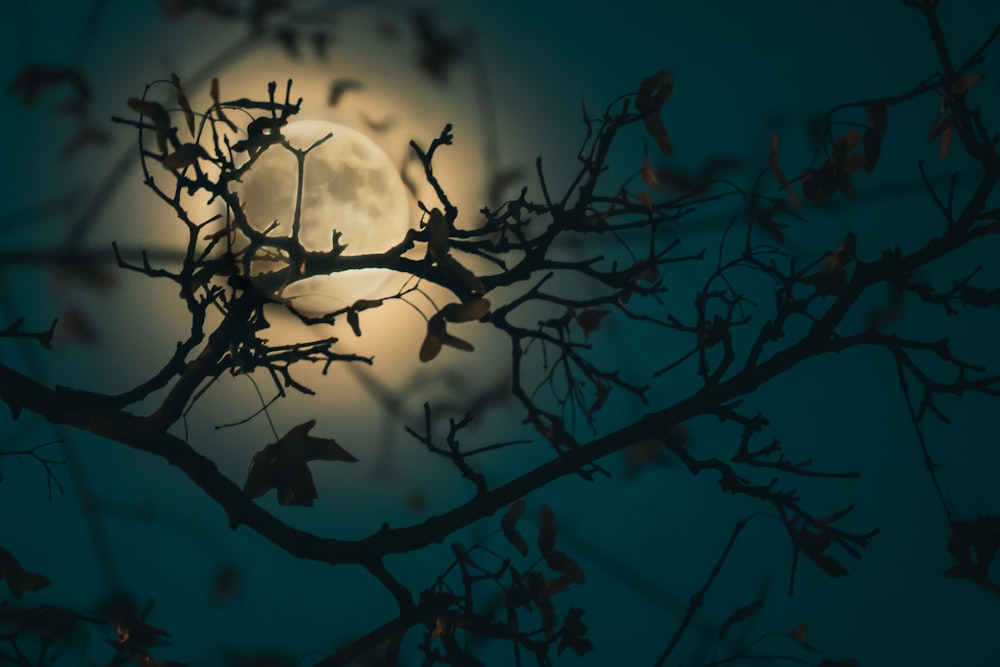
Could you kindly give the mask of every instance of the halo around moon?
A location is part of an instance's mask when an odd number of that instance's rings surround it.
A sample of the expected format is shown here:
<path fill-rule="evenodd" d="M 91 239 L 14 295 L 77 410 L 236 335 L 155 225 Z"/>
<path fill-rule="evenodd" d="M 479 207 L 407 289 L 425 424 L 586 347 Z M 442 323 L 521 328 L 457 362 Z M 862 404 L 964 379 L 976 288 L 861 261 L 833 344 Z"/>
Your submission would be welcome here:
<path fill-rule="evenodd" d="M 335 231 L 340 233 L 339 243 L 346 246 L 345 255 L 381 253 L 401 241 L 410 224 L 410 196 L 388 156 L 372 140 L 352 128 L 332 122 L 310 120 L 293 122 L 281 130 L 289 144 L 298 149 L 306 149 L 328 134 L 333 135 L 306 155 L 304 163 L 299 239 L 305 249 L 312 252 L 331 251 Z M 263 154 L 245 177 L 240 193 L 249 223 L 262 231 L 277 222 L 270 235 L 290 235 L 295 211 L 298 170 L 295 155 L 280 146 L 273 146 Z M 373 295 L 384 285 L 391 275 L 390 271 L 373 269 L 349 271 L 328 276 L 316 276 L 296 282 L 282 292 L 282 296 L 292 299 L 296 308 L 311 313 L 325 312 Z"/>

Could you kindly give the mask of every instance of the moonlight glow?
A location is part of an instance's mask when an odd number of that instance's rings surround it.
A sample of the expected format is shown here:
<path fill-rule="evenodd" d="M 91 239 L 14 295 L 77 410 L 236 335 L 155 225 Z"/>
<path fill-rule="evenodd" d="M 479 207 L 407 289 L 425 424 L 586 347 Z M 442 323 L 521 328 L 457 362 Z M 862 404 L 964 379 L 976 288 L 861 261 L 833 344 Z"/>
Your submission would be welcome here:
<path fill-rule="evenodd" d="M 401 240 L 409 225 L 409 195 L 390 159 L 372 140 L 347 126 L 321 121 L 301 121 L 291 123 L 281 131 L 291 146 L 304 150 L 328 134 L 332 136 L 305 156 L 299 239 L 307 251 L 328 251 L 332 249 L 334 229 L 342 234 L 338 242 L 347 246 L 346 254 L 355 255 L 383 252 Z M 277 221 L 277 225 L 270 233 L 274 235 L 290 235 L 294 216 L 298 176 L 295 155 L 279 146 L 274 146 L 263 154 L 246 177 L 241 196 L 250 224 L 262 231 Z M 296 283 L 283 291 L 283 296 L 293 299 L 297 308 L 319 313 L 374 294 L 391 275 L 383 270 L 358 270 L 330 276 L 313 277 Z"/>

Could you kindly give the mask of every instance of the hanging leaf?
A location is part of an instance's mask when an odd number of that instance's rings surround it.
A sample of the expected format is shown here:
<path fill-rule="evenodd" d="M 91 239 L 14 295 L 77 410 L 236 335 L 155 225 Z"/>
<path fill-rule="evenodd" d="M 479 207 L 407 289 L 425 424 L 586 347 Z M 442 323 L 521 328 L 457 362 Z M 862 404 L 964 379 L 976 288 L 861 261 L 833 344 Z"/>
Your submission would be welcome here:
<path fill-rule="evenodd" d="M 421 362 L 427 362 L 435 358 L 440 352 L 443 346 L 447 345 L 463 351 L 473 351 L 474 347 L 469 343 L 448 333 L 445 320 L 441 312 L 432 315 L 427 324 L 427 333 L 419 351 L 419 358 Z"/>
<path fill-rule="evenodd" d="M 577 314 L 575 319 L 587 337 L 591 333 L 598 330 L 603 319 L 608 315 L 610 311 L 598 309 L 585 309 Z"/>
<path fill-rule="evenodd" d="M 722 624 L 719 631 L 719 638 L 725 637 L 733 626 L 750 618 L 760 612 L 764 605 L 763 600 L 757 600 L 733 612 Z"/>
<path fill-rule="evenodd" d="M 209 159 L 210 157 L 203 147 L 194 143 L 188 143 L 180 145 L 171 153 L 163 157 L 162 163 L 165 168 L 175 171 L 183 169 L 196 163 L 199 158 L 204 159 Z"/>
<path fill-rule="evenodd" d="M 176 88 L 177 92 L 177 101 L 183 112 L 185 117 L 188 129 L 193 137 L 195 134 L 195 116 L 193 110 L 187 97 L 176 74 L 172 72 L 171 77 L 172 82 Z"/>
<path fill-rule="evenodd" d="M 332 82 L 328 98 L 328 105 L 331 107 L 337 106 L 345 94 L 351 91 L 356 91 L 364 88 L 364 84 L 359 80 L 351 78 L 338 78 Z"/>
<path fill-rule="evenodd" d="M 775 132 L 771 137 L 770 148 L 768 158 L 768 164 L 776 180 L 785 191 L 789 199 L 793 206 L 798 205 L 798 196 L 792 188 L 789 181 L 780 167 L 778 159 L 778 137 Z"/>
<path fill-rule="evenodd" d="M 589 408 L 588 413 L 589 416 L 593 417 L 595 413 L 603 407 L 610 393 L 610 389 L 609 386 L 599 381 L 595 381 L 595 400 Z"/>
<path fill-rule="evenodd" d="M 26 591 L 34 592 L 50 586 L 50 580 L 44 576 L 24 569 L 11 552 L 0 546 L 0 579 L 6 580 L 7 587 L 14 599 L 20 599 Z"/>
<path fill-rule="evenodd" d="M 557 654 L 561 655 L 568 646 L 577 656 L 582 657 L 594 648 L 592 643 L 586 638 L 587 628 L 581 620 L 584 611 L 580 609 L 571 607 L 566 615 L 560 635 L 560 641 Z"/>
<path fill-rule="evenodd" d="M 660 110 L 673 91 L 673 81 L 672 72 L 668 70 L 661 70 L 641 82 L 636 98 L 636 108 L 643 117 L 647 132 L 657 143 L 662 153 L 668 157 L 672 155 L 672 147 L 667 132 L 660 115 Z"/>
<path fill-rule="evenodd" d="M 213 109 L 219 119 L 225 123 L 234 133 L 239 131 L 236 125 L 225 115 L 220 99 L 220 86 L 218 77 L 212 77 L 210 94 L 213 101 Z"/>
<path fill-rule="evenodd" d="M 539 549 L 544 556 L 553 550 L 555 545 L 555 530 L 554 515 L 552 510 L 547 504 L 543 504 L 539 510 L 538 527 L 538 545 Z"/>
<path fill-rule="evenodd" d="M 644 161 L 640 170 L 642 181 L 652 188 L 656 188 L 659 187 L 660 183 L 658 178 L 656 172 L 648 162 L 649 161 Z"/>
<path fill-rule="evenodd" d="M 567 577 L 575 584 L 581 584 L 585 583 L 585 575 L 581 567 L 572 559 L 567 555 L 561 551 L 553 550 L 545 555 L 545 563 L 552 569 L 561 573 Z"/>
<path fill-rule="evenodd" d="M 490 312 L 491 304 L 486 298 L 479 298 L 473 300 L 460 303 L 453 303 L 445 305 L 441 310 L 441 314 L 447 321 L 455 323 L 460 323 L 480 320 Z"/>
<path fill-rule="evenodd" d="M 518 550 L 522 556 L 527 556 L 529 549 L 528 545 L 525 539 L 516 528 L 516 525 L 524 511 L 524 504 L 523 500 L 517 500 L 511 504 L 508 510 L 501 519 L 501 528 L 504 535 L 508 542 Z"/>
<path fill-rule="evenodd" d="M 312 436 L 308 434 L 316 424 L 316 420 L 310 420 L 291 429 L 275 443 L 270 444 L 254 455 L 249 468 L 244 490 L 251 498 L 259 497 L 276 488 L 279 504 L 284 505 L 312 506 L 318 496 L 307 463 L 319 460 L 353 462 L 358 460 L 341 447 L 334 439 Z"/>
<path fill-rule="evenodd" d="M 791 635 L 794 640 L 800 643 L 805 643 L 807 636 L 808 631 L 808 627 L 805 623 L 797 625 L 791 632 Z"/>
<path fill-rule="evenodd" d="M 887 117 L 886 104 L 879 102 L 874 102 L 866 106 L 866 111 L 870 124 L 870 129 L 880 138 L 885 136 L 887 132 Z"/>
<path fill-rule="evenodd" d="M 127 103 L 130 108 L 143 116 L 145 116 L 153 122 L 156 135 L 157 145 L 161 153 L 165 153 L 167 149 L 167 143 L 171 128 L 170 118 L 165 108 L 156 102 L 134 98 L 130 98 Z"/>
<path fill-rule="evenodd" d="M 881 153 L 881 137 L 870 128 L 865 133 L 863 139 L 864 161 L 864 171 L 869 174 L 873 172 Z"/>

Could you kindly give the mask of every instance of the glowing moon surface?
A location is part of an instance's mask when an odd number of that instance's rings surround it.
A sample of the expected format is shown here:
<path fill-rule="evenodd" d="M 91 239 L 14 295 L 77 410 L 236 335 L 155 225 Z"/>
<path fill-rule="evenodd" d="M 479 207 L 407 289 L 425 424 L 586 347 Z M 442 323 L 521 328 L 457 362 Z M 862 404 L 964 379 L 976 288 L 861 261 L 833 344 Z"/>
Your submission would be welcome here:
<path fill-rule="evenodd" d="M 402 239 L 410 224 L 410 196 L 388 156 L 371 139 L 350 127 L 323 121 L 296 121 L 281 129 L 289 144 L 297 149 L 306 149 L 328 134 L 333 136 L 307 154 L 304 161 L 299 239 L 307 251 L 328 251 L 332 249 L 334 229 L 342 234 L 338 242 L 347 246 L 345 256 L 384 252 Z M 264 153 L 244 178 L 240 194 L 249 221 L 256 229 L 263 230 L 278 221 L 270 235 L 291 235 L 298 182 L 296 155 L 280 146 L 273 146 Z M 311 277 L 289 286 L 281 294 L 292 299 L 297 308 L 311 312 L 323 312 L 375 294 L 392 274 L 383 270 L 356 270 L 327 276 Z"/>

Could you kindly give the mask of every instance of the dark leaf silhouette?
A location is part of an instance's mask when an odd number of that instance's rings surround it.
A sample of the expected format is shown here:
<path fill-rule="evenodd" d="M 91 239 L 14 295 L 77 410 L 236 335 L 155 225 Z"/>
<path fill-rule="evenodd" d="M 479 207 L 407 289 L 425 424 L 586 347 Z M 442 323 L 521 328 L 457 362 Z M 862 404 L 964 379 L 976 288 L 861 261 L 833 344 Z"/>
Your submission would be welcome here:
<path fill-rule="evenodd" d="M 528 545 L 525 539 L 516 528 L 516 525 L 524 511 L 524 501 L 518 500 L 510 505 L 508 510 L 501 519 L 501 529 L 506 539 L 525 557 L 528 553 Z"/>
<path fill-rule="evenodd" d="M 252 498 L 260 497 L 272 489 L 276 489 L 280 505 L 312 506 L 318 496 L 307 463 L 319 460 L 353 462 L 357 460 L 334 440 L 329 438 L 321 438 L 309 435 L 317 421 L 310 420 L 293 428 L 275 443 L 269 445 L 255 454 L 250 465 L 244 491 Z"/>
<path fill-rule="evenodd" d="M 733 626 L 754 616 L 763 608 L 764 604 L 763 600 L 757 600 L 733 612 L 721 625 L 719 631 L 719 638 L 725 637 Z"/>
<path fill-rule="evenodd" d="M 580 566 L 563 551 L 553 550 L 545 554 L 545 561 L 548 566 L 566 576 L 572 582 L 576 584 L 581 584 L 585 583 L 585 574 Z"/>
<path fill-rule="evenodd" d="M 211 592 L 211 600 L 212 604 L 218 606 L 234 600 L 239 596 L 241 578 L 240 571 L 233 565 L 224 566 L 217 570 L 212 581 Z"/>
<path fill-rule="evenodd" d="M 473 351 L 474 347 L 469 343 L 448 333 L 444 316 L 441 312 L 432 315 L 427 324 L 427 332 L 419 352 L 419 358 L 421 362 L 427 362 L 435 358 L 440 352 L 444 345 L 465 351 Z"/>
<path fill-rule="evenodd" d="M 968 578 L 987 590 L 1000 596 L 1000 586 L 988 579 L 990 569 L 1000 549 L 1000 515 L 980 517 L 975 523 L 962 520 L 952 521 L 948 550 L 958 563 L 947 571 L 947 575 L 956 578 Z"/>
<path fill-rule="evenodd" d="M 362 113 L 362 118 L 366 126 L 374 132 L 379 133 L 383 133 L 392 129 L 396 123 L 395 117 L 391 116 L 387 116 L 381 120 L 375 120 L 366 113 Z"/>
<path fill-rule="evenodd" d="M 571 607 L 565 617 L 560 639 L 558 650 L 560 656 L 568 646 L 577 656 L 582 657 L 594 648 L 593 644 L 586 638 L 587 628 L 582 621 L 583 610 Z"/>
<path fill-rule="evenodd" d="M 791 186 L 789 181 L 780 167 L 778 156 L 778 138 L 777 134 L 772 134 L 768 159 L 769 166 L 776 180 L 785 191 L 793 205 L 797 204 L 798 198 Z"/>
<path fill-rule="evenodd" d="M 576 320 L 582 330 L 586 336 L 598 330 L 602 321 L 611 311 L 599 309 L 587 309 L 580 312 L 576 315 Z"/>
<path fill-rule="evenodd" d="M 44 576 L 24 569 L 11 552 L 0 546 L 0 579 L 4 579 L 11 595 L 16 599 L 20 599 L 25 592 L 31 592 L 40 590 L 49 586 L 51 582 Z"/>
<path fill-rule="evenodd" d="M 43 65 L 33 64 L 26 66 L 20 70 L 8 89 L 10 93 L 21 97 L 23 104 L 28 107 L 33 106 L 45 90 L 65 83 L 72 87 L 78 99 L 89 100 L 90 94 L 85 75 L 82 70 L 76 68 L 54 67 Z"/>
<path fill-rule="evenodd" d="M 552 509 L 547 504 L 543 504 L 539 510 L 538 523 L 538 538 L 537 542 L 539 549 L 544 556 L 554 549 L 556 536 L 555 529 L 554 515 Z"/>
<path fill-rule="evenodd" d="M 448 322 L 460 323 L 480 320 L 487 315 L 490 311 L 491 306 L 489 300 L 482 298 L 478 298 L 473 300 L 462 303 L 450 303 L 441 308 L 441 314 Z"/>
<path fill-rule="evenodd" d="M 660 114 L 662 107 L 673 91 L 673 76 L 670 70 L 662 70 L 642 81 L 636 97 L 636 108 L 642 116 L 648 133 L 656 142 L 663 154 L 668 157 L 672 155 L 672 147 Z"/>
<path fill-rule="evenodd" d="M 128 99 L 128 106 L 134 111 L 148 118 L 153 122 L 156 135 L 157 145 L 161 153 L 166 153 L 167 149 L 167 142 L 172 128 L 169 115 L 164 107 L 157 102 L 135 98 Z"/>
<path fill-rule="evenodd" d="M 289 57 L 293 59 L 297 59 L 301 57 L 301 51 L 299 46 L 300 36 L 299 32 L 295 29 L 290 27 L 282 27 L 275 30 L 273 34 L 275 39 Z"/>
<path fill-rule="evenodd" d="M 881 145 L 887 131 L 887 116 L 885 104 L 879 103 L 872 103 L 867 106 L 867 113 L 870 125 L 863 136 L 863 149 L 865 158 L 864 169 L 866 173 L 872 173 L 881 154 Z"/>
<path fill-rule="evenodd" d="M 176 171 L 195 164 L 199 158 L 204 159 L 209 159 L 209 156 L 202 146 L 192 143 L 187 143 L 179 146 L 172 152 L 163 157 L 162 163 L 165 168 Z"/>
<path fill-rule="evenodd" d="M 442 32 L 435 24 L 429 14 L 423 11 L 418 11 L 413 16 L 413 27 L 418 40 L 418 48 L 416 56 L 417 65 L 430 77 L 440 82 L 447 81 L 450 70 L 463 55 L 463 49 L 458 39 Z"/>
<path fill-rule="evenodd" d="M 332 82 L 328 98 L 328 105 L 332 107 L 338 105 L 345 94 L 351 91 L 356 91 L 364 89 L 364 84 L 359 80 L 351 78 L 338 78 Z"/>
<path fill-rule="evenodd" d="M 195 134 L 195 116 L 190 103 L 177 75 L 171 73 L 171 78 L 172 82 L 176 88 L 177 101 L 183 112 L 188 129 L 193 137 Z"/>
<path fill-rule="evenodd" d="M 330 33 L 322 31 L 316 31 L 311 34 L 309 40 L 310 45 L 318 58 L 322 59 L 326 59 L 329 54 L 329 48 L 332 41 Z"/>
<path fill-rule="evenodd" d="M 211 82 L 210 95 L 213 101 L 213 109 L 218 118 L 222 121 L 234 132 L 238 132 L 236 125 L 225 115 L 220 98 L 220 85 L 217 77 L 213 77 Z"/>

